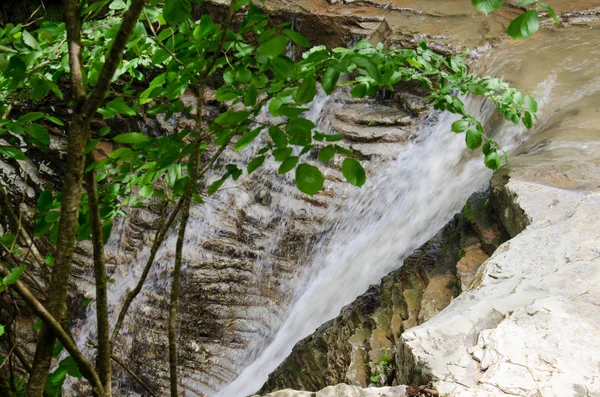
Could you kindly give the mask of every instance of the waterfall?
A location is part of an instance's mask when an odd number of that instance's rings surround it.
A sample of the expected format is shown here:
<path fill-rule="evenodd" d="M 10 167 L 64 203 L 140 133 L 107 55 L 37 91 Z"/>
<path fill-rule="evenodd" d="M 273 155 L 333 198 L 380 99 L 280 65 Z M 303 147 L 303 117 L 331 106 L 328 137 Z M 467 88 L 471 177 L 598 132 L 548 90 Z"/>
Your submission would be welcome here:
<path fill-rule="evenodd" d="M 464 135 L 451 133 L 451 125 L 458 117 L 449 113 L 435 112 L 423 119 L 417 129 L 417 138 L 408 144 L 396 159 L 381 167 L 374 177 L 370 177 L 362 190 L 354 190 L 339 212 L 332 214 L 336 224 L 326 241 L 313 248 L 310 265 L 303 280 L 298 282 L 296 298 L 287 314 L 286 319 L 270 343 L 257 357 L 233 382 L 216 394 L 217 397 L 240 397 L 250 395 L 262 386 L 271 372 L 290 354 L 294 345 L 324 323 L 339 314 L 340 310 L 388 273 L 398 268 L 409 254 L 436 234 L 462 207 L 469 196 L 476 191 L 487 187 L 492 172 L 484 167 L 480 151 L 472 152 L 465 148 Z M 487 131 L 509 153 L 517 148 L 531 136 L 525 128 L 508 123 L 496 114 L 494 106 L 477 98 L 470 97 L 463 99 L 468 111 L 481 121 Z M 556 85 L 555 76 L 551 73 L 535 86 L 541 114 L 544 110 Z M 494 71 L 499 72 L 498 62 Z"/>
<path fill-rule="evenodd" d="M 328 236 L 313 247 L 307 247 L 310 264 L 301 264 L 302 274 L 284 287 L 291 287 L 293 298 L 288 308 L 281 302 L 281 318 L 266 321 L 271 328 L 260 331 L 239 360 L 243 365 L 251 357 L 255 358 L 234 381 L 217 393 L 217 397 L 242 397 L 253 393 L 261 387 L 269 374 L 287 357 L 296 343 L 339 313 L 341 308 L 351 302 L 389 272 L 398 268 L 406 256 L 429 239 L 461 209 L 465 201 L 474 191 L 486 187 L 491 173 L 483 165 L 480 151 L 472 152 L 465 148 L 464 135 L 450 133 L 450 125 L 457 117 L 447 113 L 431 113 L 415 127 L 416 138 L 405 146 L 395 159 L 382 165 L 371 175 L 362 189 L 348 187 L 339 210 L 328 212 Z M 493 59 L 484 59 L 491 67 L 483 72 L 500 76 L 504 73 L 513 86 L 534 89 L 540 106 L 539 121 L 535 131 L 552 145 L 560 145 L 555 135 L 562 129 L 584 141 L 597 132 L 594 127 L 600 90 L 600 65 L 590 54 L 600 58 L 600 42 L 593 32 L 568 36 L 562 32 L 561 41 L 554 37 L 541 42 L 537 38 L 509 46 L 497 52 Z M 524 143 L 531 135 L 523 127 L 509 124 L 499 118 L 490 104 L 471 98 L 465 98 L 467 109 L 482 122 L 487 130 L 509 153 L 530 150 Z M 220 215 L 216 209 L 232 191 L 226 190 L 218 194 L 205 205 L 194 207 L 185 246 L 186 264 L 207 236 L 218 232 L 211 223 Z M 109 288 L 112 324 L 126 292 L 135 285 L 150 249 L 146 247 L 137 253 L 130 268 L 124 267 Z M 149 294 L 158 294 L 168 290 L 168 272 L 172 263 L 175 237 L 173 233 L 163 245 L 145 287 Z M 120 340 L 125 350 L 131 348 L 131 335 L 139 324 L 134 324 L 133 313 L 149 305 L 141 294 L 134 304 L 124 326 Z M 320 95 L 311 107 L 310 118 L 317 121 L 322 132 L 328 132 L 326 115 L 331 106 L 339 106 Z M 80 348 L 95 331 L 95 307 L 93 303 L 87 310 L 87 320 L 77 338 Z M 281 201 L 273 204 L 268 210 L 285 212 L 287 198 L 295 187 L 286 185 Z M 565 59 L 557 66 L 556 57 L 563 55 Z M 181 379 L 187 385 L 193 383 L 193 379 Z M 238 360 L 234 355 L 222 360 Z M 272 169 L 276 164 L 264 164 Z M 224 188 L 233 187 L 232 181 Z M 118 246 L 119 241 L 110 242 Z"/>
<path fill-rule="evenodd" d="M 272 371 L 288 356 L 296 342 L 313 332 L 318 326 L 336 316 L 342 307 L 351 302 L 384 275 L 400 266 L 404 257 L 431 238 L 461 208 L 468 197 L 476 190 L 485 187 L 492 173 L 483 166 L 481 156 L 465 152 L 464 136 L 450 133 L 450 125 L 458 118 L 448 113 L 435 113 L 426 118 L 419 129 L 418 138 L 407 146 L 398 157 L 380 170 L 375 177 L 370 178 L 362 190 L 354 193 L 337 215 L 339 220 L 327 242 L 316 248 L 307 277 L 306 287 L 291 308 L 285 321 L 270 344 L 250 366 L 246 368 L 236 380 L 216 395 L 220 397 L 239 397 L 248 395 L 259 389 Z M 492 106 L 471 102 L 467 106 L 484 122 L 493 112 Z M 522 129 L 513 129 L 514 135 L 496 137 L 505 147 L 515 145 L 511 138 L 522 133 Z"/>

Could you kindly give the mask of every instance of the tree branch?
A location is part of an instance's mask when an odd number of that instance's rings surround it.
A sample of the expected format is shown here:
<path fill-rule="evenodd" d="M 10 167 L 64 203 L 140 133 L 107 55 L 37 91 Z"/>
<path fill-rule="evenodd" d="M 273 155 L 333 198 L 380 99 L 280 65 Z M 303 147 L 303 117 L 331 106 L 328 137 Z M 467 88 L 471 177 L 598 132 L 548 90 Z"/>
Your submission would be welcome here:
<path fill-rule="evenodd" d="M 96 305 L 97 327 L 98 351 L 96 359 L 96 367 L 106 395 L 111 396 L 111 366 L 110 355 L 111 351 L 110 336 L 110 330 L 108 308 L 106 267 L 104 253 L 104 239 L 100 214 L 99 199 L 96 181 L 96 173 L 93 167 L 85 174 L 85 179 L 88 196 L 89 216 L 91 227 L 93 250 L 94 271 L 96 290 Z M 94 162 L 93 153 L 87 154 L 87 163 L 90 164 Z"/>
<path fill-rule="evenodd" d="M 63 328 L 56 318 L 43 306 L 25 285 L 21 281 L 17 281 L 15 284 L 11 285 L 26 303 L 58 338 L 74 360 L 85 378 L 89 380 L 92 385 L 92 389 L 94 396 L 104 396 L 104 392 L 99 378 L 93 367 L 78 349 L 75 343 L 67 332 Z M 7 276 L 11 273 L 4 264 L 0 264 L 0 275 Z"/>
<path fill-rule="evenodd" d="M 157 253 L 165 238 L 167 232 L 179 213 L 183 203 L 183 198 L 180 198 L 176 206 L 164 224 L 160 225 L 156 233 L 149 257 L 145 266 L 142 274 L 135 288 L 131 291 L 128 294 L 124 304 L 119 313 L 118 319 L 113 330 L 111 338 L 111 346 L 114 348 L 120 329 L 131 304 L 140 292 L 144 284 L 155 259 Z"/>
<path fill-rule="evenodd" d="M 171 397 L 178 397 L 177 352 L 177 320 L 182 261 L 182 253 L 193 193 L 197 187 L 198 179 L 205 171 L 199 174 L 200 149 L 202 142 L 202 115 L 206 85 L 208 78 L 222 51 L 234 13 L 233 0 L 230 0 L 228 14 L 225 21 L 221 26 L 222 36 L 209 63 L 200 75 L 198 86 L 196 117 L 196 125 L 193 132 L 194 140 L 194 149 L 190 156 L 189 168 L 190 176 L 189 183 L 182 198 L 184 199 L 176 246 L 175 261 L 172 276 L 169 312 L 168 332 L 169 352 L 170 386 Z M 224 150 L 226 145 L 219 149 L 215 158 Z"/>
<path fill-rule="evenodd" d="M 106 93 L 117 69 L 121 61 L 129 38 L 140 16 L 145 5 L 145 0 L 132 0 L 131 4 L 124 16 L 123 20 L 107 56 L 106 61 L 100 73 L 94 89 L 90 94 L 83 107 L 82 118 L 88 121 L 92 118 L 97 110 L 101 105 L 105 98 Z"/>

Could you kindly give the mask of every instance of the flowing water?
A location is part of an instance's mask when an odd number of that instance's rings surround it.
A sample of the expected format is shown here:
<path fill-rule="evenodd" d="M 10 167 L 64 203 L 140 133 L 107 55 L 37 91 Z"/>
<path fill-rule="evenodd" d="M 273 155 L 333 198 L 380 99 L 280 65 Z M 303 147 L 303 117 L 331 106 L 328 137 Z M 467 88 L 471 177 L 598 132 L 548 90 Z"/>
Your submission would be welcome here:
<path fill-rule="evenodd" d="M 379 171 L 358 194 L 347 200 L 337 217 L 337 223 L 327 242 L 314 248 L 310 269 L 304 282 L 299 284 L 297 298 L 287 314 L 287 318 L 271 342 L 241 374 L 238 378 L 218 393 L 218 397 L 239 397 L 251 394 L 260 388 L 269 374 L 289 355 L 295 343 L 338 314 L 340 310 L 383 276 L 400 265 L 403 258 L 434 235 L 463 205 L 470 194 L 487 185 L 491 172 L 483 167 L 481 157 L 466 152 L 463 136 L 450 133 L 450 125 L 457 118 L 448 114 L 433 114 L 423 121 L 419 128 L 418 139 L 413 142 L 392 162 Z M 505 149 L 516 156 L 538 150 L 543 157 L 550 158 L 558 153 L 575 155 L 582 150 L 598 150 L 600 137 L 597 126 L 600 115 L 600 32 L 595 29 L 574 27 L 564 31 L 546 31 L 527 42 L 508 43 L 480 61 L 481 68 L 485 73 L 504 77 L 516 86 L 535 91 L 540 107 L 538 124 L 530 131 L 507 123 L 495 115 L 492 107 L 467 98 L 468 109 L 482 121 L 486 128 Z"/>
<path fill-rule="evenodd" d="M 339 211 L 331 212 L 327 223 L 333 226 L 325 239 L 309 249 L 306 256 L 311 262 L 298 267 L 308 269 L 291 284 L 293 298 L 288 307 L 282 307 L 270 325 L 248 346 L 246 354 L 256 357 L 234 381 L 217 393 L 218 397 L 241 397 L 251 394 L 260 388 L 268 376 L 291 351 L 295 343 L 338 314 L 340 310 L 383 276 L 401 265 L 403 258 L 434 235 L 461 207 L 473 192 L 487 185 L 491 172 L 485 169 L 479 154 L 465 150 L 464 136 L 450 133 L 450 125 L 457 117 L 444 113 L 435 113 L 426 117 L 417 127 L 417 137 L 392 161 L 379 168 L 362 189 L 350 189 Z M 515 157 L 519 154 L 535 154 L 534 161 L 549 161 L 556 155 L 577 156 L 580 151 L 600 150 L 597 125 L 600 114 L 600 32 L 595 29 L 573 27 L 562 31 L 544 31 L 527 41 L 505 43 L 490 56 L 478 61 L 482 72 L 504 77 L 516 86 L 535 91 L 540 106 L 539 121 L 532 131 L 506 123 L 494 114 L 493 107 L 478 100 L 466 99 L 469 110 L 485 123 L 486 128 L 512 156 L 510 162 L 533 161 L 529 156 Z M 148 278 L 146 295 L 133 305 L 132 312 L 148 309 L 147 301 L 155 294 L 164 294 L 168 289 L 167 272 L 172 261 L 176 235 L 171 235 L 157 256 L 157 265 Z M 113 318 L 126 292 L 135 285 L 149 251 L 148 246 L 135 256 L 135 266 L 113 277 L 116 281 L 109 289 Z M 185 247 L 199 247 L 206 236 L 217 233 L 210 221 L 220 215 L 210 204 L 194 209 Z M 94 339 L 95 317 L 93 303 L 88 311 L 87 320 L 77 339 L 81 347 L 89 337 Z M 125 323 L 120 349 L 129 351 L 134 339 L 130 336 L 140 330 L 131 315 Z M 319 120 L 330 104 L 322 96 L 313 106 L 312 119 Z M 277 203 L 277 211 L 284 211 L 285 202 Z M 192 379 L 183 379 L 184 384 L 194 384 Z M 189 248 L 186 257 L 195 255 Z M 326 129 L 327 125 L 324 119 L 320 127 Z M 231 356 L 222 360 L 235 360 Z"/>

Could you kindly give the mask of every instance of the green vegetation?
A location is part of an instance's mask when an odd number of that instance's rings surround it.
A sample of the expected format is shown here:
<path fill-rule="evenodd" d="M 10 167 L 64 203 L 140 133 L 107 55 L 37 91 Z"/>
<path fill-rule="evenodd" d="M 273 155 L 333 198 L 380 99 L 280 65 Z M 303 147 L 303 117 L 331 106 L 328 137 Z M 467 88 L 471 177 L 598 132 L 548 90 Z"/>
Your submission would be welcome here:
<path fill-rule="evenodd" d="M 387 380 L 393 369 L 393 356 L 391 351 L 386 351 L 379 360 L 374 363 L 375 367 L 375 372 L 370 378 L 371 382 L 377 385 L 382 386 L 387 385 Z"/>
<path fill-rule="evenodd" d="M 21 299 L 42 322 L 36 322 L 37 346 L 34 358 L 27 357 L 20 349 L 13 319 L 8 319 L 0 330 L 25 373 L 0 374 L 0 385 L 14 395 L 59 395 L 66 375 L 87 378 L 95 396 L 111 396 L 111 356 L 124 319 L 131 304 L 144 285 L 157 252 L 174 222 L 178 219 L 176 252 L 172 275 L 168 326 L 171 396 L 178 396 L 177 359 L 177 316 L 183 248 L 190 206 L 217 192 L 229 177 L 235 180 L 260 168 L 268 157 L 280 163 L 279 174 L 294 172 L 296 187 L 305 194 L 314 195 L 323 188 L 324 178 L 319 168 L 305 161 L 311 151 L 324 163 L 340 155 L 343 175 L 350 184 L 360 187 L 366 182 L 366 173 L 354 154 L 336 143 L 344 137 L 321 133 L 305 115 L 319 88 L 329 95 L 339 86 L 349 86 L 353 97 L 375 95 L 382 86 L 390 90 L 401 81 L 418 81 L 429 89 L 433 107 L 461 115 L 451 131 L 465 134 L 467 146 L 473 150 L 482 148 L 485 163 L 491 170 L 501 167 L 500 146 L 486 135 L 480 122 L 467 112 L 460 97 L 472 94 L 490 99 L 505 118 L 531 128 L 537 107 L 535 100 L 497 78 L 469 73 L 463 55 L 446 57 L 431 51 L 424 42 L 414 49 L 390 48 L 361 41 L 352 48 L 313 47 L 287 23 L 274 25 L 265 12 L 248 0 L 231 1 L 226 18 L 215 23 L 208 14 L 192 21 L 189 0 L 133 0 L 65 1 L 64 22 L 44 21 L 38 27 L 7 24 L 0 29 L 0 156 L 7 162 L 26 161 L 33 153 L 49 151 L 52 129 L 60 128 L 67 145 L 61 191 L 49 189 L 37 193 L 37 212 L 31 216 L 20 211 L 7 196 L 11 186 L 0 186 L 1 211 L 13 226 L 0 240 L 3 250 L 0 260 L 1 290 L 8 290 L 5 300 Z M 153 196 L 172 209 L 158 229 L 144 271 L 135 289 L 129 292 L 114 325 L 108 323 L 107 280 L 104 247 L 116 219 L 127 215 L 127 208 L 143 206 Z M 92 241 L 98 329 L 97 361 L 93 364 L 80 352 L 64 323 L 67 313 L 67 298 L 75 242 Z M 92 122 L 116 118 L 163 117 L 168 120 L 179 113 L 195 118 L 195 126 L 160 138 L 137 131 L 115 132 L 110 127 L 92 128 Z M 226 110 L 213 120 L 203 114 L 207 84 L 220 78 L 225 82 L 216 92 L 216 99 Z M 248 163 L 223 161 L 223 152 L 247 150 L 254 154 Z M 49 101 L 71 112 L 56 114 L 26 110 L 35 108 L 38 101 Z M 101 160 L 92 155 L 100 141 L 112 141 L 118 148 Z M 300 61 L 293 61 L 283 52 L 290 43 L 307 49 Z M 49 374 L 51 362 L 65 350 L 70 354 Z M 195 106 L 186 105 L 182 98 L 190 91 L 195 94 Z M 258 116 L 267 110 L 273 117 L 271 122 L 259 121 Z M 242 23 L 234 27 L 232 20 L 237 13 Z M 207 181 L 209 170 L 220 175 Z"/>
<path fill-rule="evenodd" d="M 511 22 L 507 29 L 507 34 L 515 39 L 522 39 L 530 37 L 539 30 L 540 19 L 539 18 L 539 12 L 544 11 L 558 24 L 559 19 L 552 7 L 547 3 L 536 0 L 523 0 L 516 5 L 520 7 L 527 7 L 532 8 L 520 15 Z M 497 10 L 503 5 L 503 0 L 472 0 L 473 6 L 486 14 Z"/>

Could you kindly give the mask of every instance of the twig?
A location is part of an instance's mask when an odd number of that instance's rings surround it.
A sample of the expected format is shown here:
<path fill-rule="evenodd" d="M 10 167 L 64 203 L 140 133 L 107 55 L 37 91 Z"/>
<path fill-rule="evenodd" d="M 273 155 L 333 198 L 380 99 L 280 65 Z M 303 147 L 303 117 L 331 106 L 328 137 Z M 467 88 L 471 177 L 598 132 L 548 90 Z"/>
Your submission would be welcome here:
<path fill-rule="evenodd" d="M 111 352 L 111 359 L 121 366 L 124 369 L 137 381 L 144 390 L 154 397 L 158 397 L 143 380 L 136 375 L 124 362 Z M 97 349 L 98 345 L 92 341 L 88 339 L 87 341 L 89 345 L 90 345 Z"/>
<path fill-rule="evenodd" d="M 176 55 L 167 47 L 161 42 L 144 8 L 143 13 L 151 31 L 157 42 L 159 46 L 165 50 L 175 61 L 181 65 L 181 66 L 186 67 L 186 65 L 178 59 Z"/>

